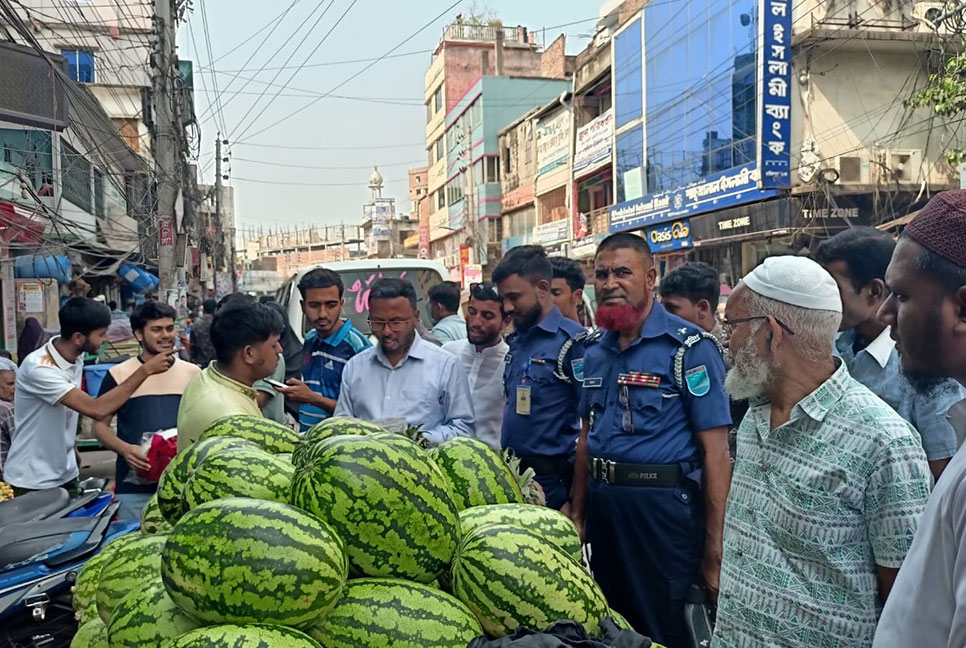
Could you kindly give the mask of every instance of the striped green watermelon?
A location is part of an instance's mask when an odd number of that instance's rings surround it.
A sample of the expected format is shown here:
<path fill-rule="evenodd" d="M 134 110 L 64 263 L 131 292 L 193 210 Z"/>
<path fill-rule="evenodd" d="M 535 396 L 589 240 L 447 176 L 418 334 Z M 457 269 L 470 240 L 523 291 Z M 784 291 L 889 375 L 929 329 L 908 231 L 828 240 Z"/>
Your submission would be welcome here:
<path fill-rule="evenodd" d="M 248 415 L 231 415 L 219 419 L 212 423 L 202 434 L 199 440 L 225 436 L 245 439 L 255 443 L 264 450 L 274 454 L 287 453 L 292 453 L 301 438 L 291 427 L 266 418 Z"/>
<path fill-rule="evenodd" d="M 329 521 L 346 543 L 350 562 L 355 572 L 370 576 L 402 578 L 427 583 L 436 579 L 451 560 L 459 538 L 458 514 L 443 478 L 427 454 L 415 444 L 399 437 L 400 443 L 390 444 L 364 436 L 337 436 L 319 442 L 320 451 L 313 463 L 297 469 L 293 479 L 292 500 L 294 504 Z"/>
<path fill-rule="evenodd" d="M 310 428 L 303 436 L 299 444 L 293 453 L 292 462 L 295 466 L 302 466 L 312 460 L 311 452 L 318 442 L 334 436 L 357 435 L 363 436 L 371 434 L 386 433 L 384 429 L 374 423 L 351 417 L 330 417 Z"/>
<path fill-rule="evenodd" d="M 161 550 L 168 536 L 157 535 L 141 536 L 119 547 L 112 553 L 110 562 L 104 565 L 101 572 L 96 597 L 98 614 L 106 625 L 110 623 L 115 606 L 127 594 L 135 589 L 141 588 L 157 579 L 160 572 Z"/>
<path fill-rule="evenodd" d="M 204 441 L 200 441 L 180 452 L 174 457 L 162 474 L 159 483 L 157 493 L 159 509 L 164 517 L 170 524 L 174 524 L 182 514 L 182 497 L 184 485 L 194 468 L 210 453 L 216 452 L 226 448 L 241 447 L 259 449 L 257 445 L 249 441 L 231 437 L 216 437 Z"/>
<path fill-rule="evenodd" d="M 349 581 L 342 597 L 333 610 L 323 618 L 322 622 L 310 629 L 308 633 L 326 648 L 463 648 L 482 632 L 479 622 L 460 600 L 429 586 L 402 580 L 367 578 Z"/>
<path fill-rule="evenodd" d="M 634 630 L 633 626 L 619 613 L 611 608 L 605 616 L 611 618 L 618 627 L 618 628 L 628 630 Z M 657 644 L 652 644 L 652 646 L 657 646 L 660 648 Z"/>
<path fill-rule="evenodd" d="M 289 463 L 261 450 L 237 448 L 224 450 L 210 454 L 196 467 L 186 483 L 183 493 L 183 508 L 185 512 L 206 502 L 227 497 L 247 497 L 288 503 L 294 467 Z"/>
<path fill-rule="evenodd" d="M 215 625 L 197 629 L 187 633 L 168 645 L 166 648 L 321 648 L 317 642 L 307 635 L 293 628 L 260 624 L 248 625 Z"/>
<path fill-rule="evenodd" d="M 468 437 L 459 437 L 448 440 L 434 449 L 431 454 L 449 482 L 453 496 L 459 510 L 490 504 L 524 503 L 523 495 L 517 482 L 509 468 L 496 451 L 482 441 Z"/>
<path fill-rule="evenodd" d="M 529 504 L 501 504 L 469 508 L 460 512 L 461 531 L 465 536 L 488 524 L 508 524 L 529 530 L 552 543 L 579 562 L 582 562 L 582 546 L 578 532 L 572 521 L 565 515 L 556 510 L 547 507 Z"/>
<path fill-rule="evenodd" d="M 81 624 L 70 644 L 70 648 L 109 648 L 108 639 L 108 631 L 100 617 L 96 617 L 82 624 Z"/>
<path fill-rule="evenodd" d="M 165 534 L 170 530 L 171 526 L 161 513 L 158 503 L 157 494 L 156 492 L 148 501 L 142 510 L 140 518 L 140 532 L 145 535 L 158 534 Z"/>
<path fill-rule="evenodd" d="M 272 623 L 284 625 L 308 625 L 314 622 L 338 600 L 346 580 L 348 567 L 342 542 L 327 524 L 314 516 L 286 504 L 245 498 L 225 498 L 203 504 L 186 513 L 171 532 L 161 554 L 161 574 L 166 588 L 173 601 L 190 616 L 206 623 Z"/>
<path fill-rule="evenodd" d="M 134 540 L 140 536 L 136 533 L 127 533 L 111 539 L 103 545 L 98 553 L 88 560 L 78 574 L 75 583 L 71 589 L 72 593 L 72 605 L 75 612 L 75 617 L 82 624 L 99 617 L 96 604 L 96 595 L 103 566 L 110 563 L 113 552 L 125 544 Z"/>
<path fill-rule="evenodd" d="M 559 620 L 566 619 L 581 623 L 591 635 L 600 635 L 599 620 L 610 612 L 604 595 L 589 573 L 569 556 L 535 533 L 510 525 L 491 524 L 480 528 L 463 539 L 450 569 L 454 594 L 477 616 L 487 634 L 497 637 L 507 636 L 520 626 L 542 629 Z"/>
<path fill-rule="evenodd" d="M 108 627 L 108 633 L 110 648 L 160 648 L 185 633 L 198 627 L 200 625 L 182 612 L 169 597 L 159 576 L 156 580 L 125 595 L 117 604 Z"/>

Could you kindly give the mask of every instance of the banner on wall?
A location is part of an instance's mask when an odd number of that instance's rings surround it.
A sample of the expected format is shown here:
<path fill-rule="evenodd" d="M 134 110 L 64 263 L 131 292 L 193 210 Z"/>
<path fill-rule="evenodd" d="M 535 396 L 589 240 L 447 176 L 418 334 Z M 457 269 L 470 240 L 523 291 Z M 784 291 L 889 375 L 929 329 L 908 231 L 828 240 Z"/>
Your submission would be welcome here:
<path fill-rule="evenodd" d="M 575 174 L 588 172 L 611 159 L 613 127 L 613 109 L 604 113 L 576 131 L 576 142 L 573 166 Z"/>
<path fill-rule="evenodd" d="M 761 172 L 759 186 L 764 189 L 788 188 L 791 184 L 791 117 L 792 13 L 790 0 L 761 0 L 758 63 L 758 88 L 760 112 L 758 116 L 758 165 Z"/>
<path fill-rule="evenodd" d="M 570 129 L 570 114 L 568 110 L 561 109 L 549 116 L 538 121 L 536 132 L 537 166 L 537 175 L 543 175 L 551 172 L 561 166 L 566 164 L 570 153 L 569 139 Z"/>

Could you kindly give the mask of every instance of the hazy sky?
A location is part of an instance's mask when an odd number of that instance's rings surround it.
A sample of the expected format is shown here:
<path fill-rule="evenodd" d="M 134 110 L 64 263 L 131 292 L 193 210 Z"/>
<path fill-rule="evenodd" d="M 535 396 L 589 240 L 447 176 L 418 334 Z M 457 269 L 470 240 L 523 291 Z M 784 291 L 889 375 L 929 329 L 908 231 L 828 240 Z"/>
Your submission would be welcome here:
<path fill-rule="evenodd" d="M 231 179 L 239 228 L 255 228 L 276 223 L 290 225 L 358 223 L 369 192 L 366 184 L 373 164 L 378 164 L 386 180 L 385 196 L 397 198 L 397 209 L 408 209 L 407 168 L 426 164 L 425 139 L 424 74 L 444 28 L 458 13 L 483 12 L 498 15 L 506 26 L 524 25 L 539 34 L 546 27 L 546 42 L 565 32 L 568 53 L 578 53 L 593 31 L 600 3 L 569 0 L 492 0 L 487 3 L 447 0 L 284 0 L 273 2 L 199 0 L 179 34 L 180 57 L 195 61 L 195 109 L 202 120 L 200 168 L 206 184 L 214 179 L 214 141 L 220 128 L 229 140 Z M 221 112 L 208 110 L 219 96 Z M 390 58 L 378 59 L 397 46 Z M 202 6 L 207 14 L 207 39 Z"/>

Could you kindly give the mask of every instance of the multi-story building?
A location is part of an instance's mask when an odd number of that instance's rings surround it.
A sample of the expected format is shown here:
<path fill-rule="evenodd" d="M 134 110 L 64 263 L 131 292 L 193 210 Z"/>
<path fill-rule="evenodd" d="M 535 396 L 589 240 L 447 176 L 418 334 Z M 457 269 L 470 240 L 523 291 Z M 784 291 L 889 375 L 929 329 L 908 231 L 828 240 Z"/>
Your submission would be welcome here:
<path fill-rule="evenodd" d="M 213 289 L 216 295 L 222 295 L 232 291 L 232 281 L 229 269 L 232 265 L 231 258 L 232 242 L 236 235 L 234 200 L 234 191 L 232 186 L 221 185 L 221 215 L 217 214 L 218 206 L 216 185 L 199 184 L 198 191 L 200 198 L 195 207 L 196 225 L 201 234 L 200 249 L 207 257 L 206 261 L 210 264 L 210 280 L 207 272 L 202 273 L 204 283 L 201 287 L 201 292 L 206 294 L 209 288 Z"/>
<path fill-rule="evenodd" d="M 406 245 L 418 231 L 418 221 L 410 218 L 409 214 L 396 215 L 395 199 L 381 196 L 384 185 L 383 177 L 376 167 L 370 177 L 369 184 L 371 195 L 370 200 L 363 207 L 362 229 L 366 243 L 367 257 L 372 258 L 397 258 L 417 256 L 417 245 Z"/>
<path fill-rule="evenodd" d="M 417 258 L 429 258 L 429 219 L 431 206 L 428 190 L 428 167 L 421 167 L 408 170 L 409 180 L 410 216 L 417 224 L 418 230 L 406 238 L 403 243 L 404 249 L 409 250 L 417 250 Z"/>
<path fill-rule="evenodd" d="M 929 108 L 914 109 L 905 102 L 928 77 L 935 59 L 921 54 L 939 43 L 939 35 L 920 19 L 937 3 L 859 1 L 833 4 L 822 0 L 713 0 L 683 12 L 674 4 L 627 0 L 620 9 L 620 26 L 612 41 L 613 179 L 614 204 L 610 211 L 610 231 L 640 230 L 650 242 L 662 271 L 687 257 L 714 263 L 726 281 L 735 281 L 767 255 L 800 250 L 838 230 L 856 224 L 880 224 L 912 211 L 933 192 L 953 186 L 953 171 L 943 156 L 955 135 Z"/>
<path fill-rule="evenodd" d="M 534 118 L 541 108 L 534 108 L 511 123 L 500 132 L 498 141 L 501 161 L 500 183 L 501 187 L 501 252 L 504 253 L 511 248 L 532 243 L 536 217 L 534 182 L 536 175 L 536 145 Z"/>

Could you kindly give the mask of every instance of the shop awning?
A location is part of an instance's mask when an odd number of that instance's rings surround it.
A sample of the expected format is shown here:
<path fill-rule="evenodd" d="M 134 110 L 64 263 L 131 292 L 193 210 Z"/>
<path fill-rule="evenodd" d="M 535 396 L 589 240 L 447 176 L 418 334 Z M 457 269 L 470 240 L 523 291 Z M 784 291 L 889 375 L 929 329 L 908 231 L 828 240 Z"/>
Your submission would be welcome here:
<path fill-rule="evenodd" d="M 876 226 L 876 229 L 883 231 L 889 231 L 894 230 L 900 227 L 903 227 L 912 221 L 919 212 L 919 209 L 907 215 Z"/>

